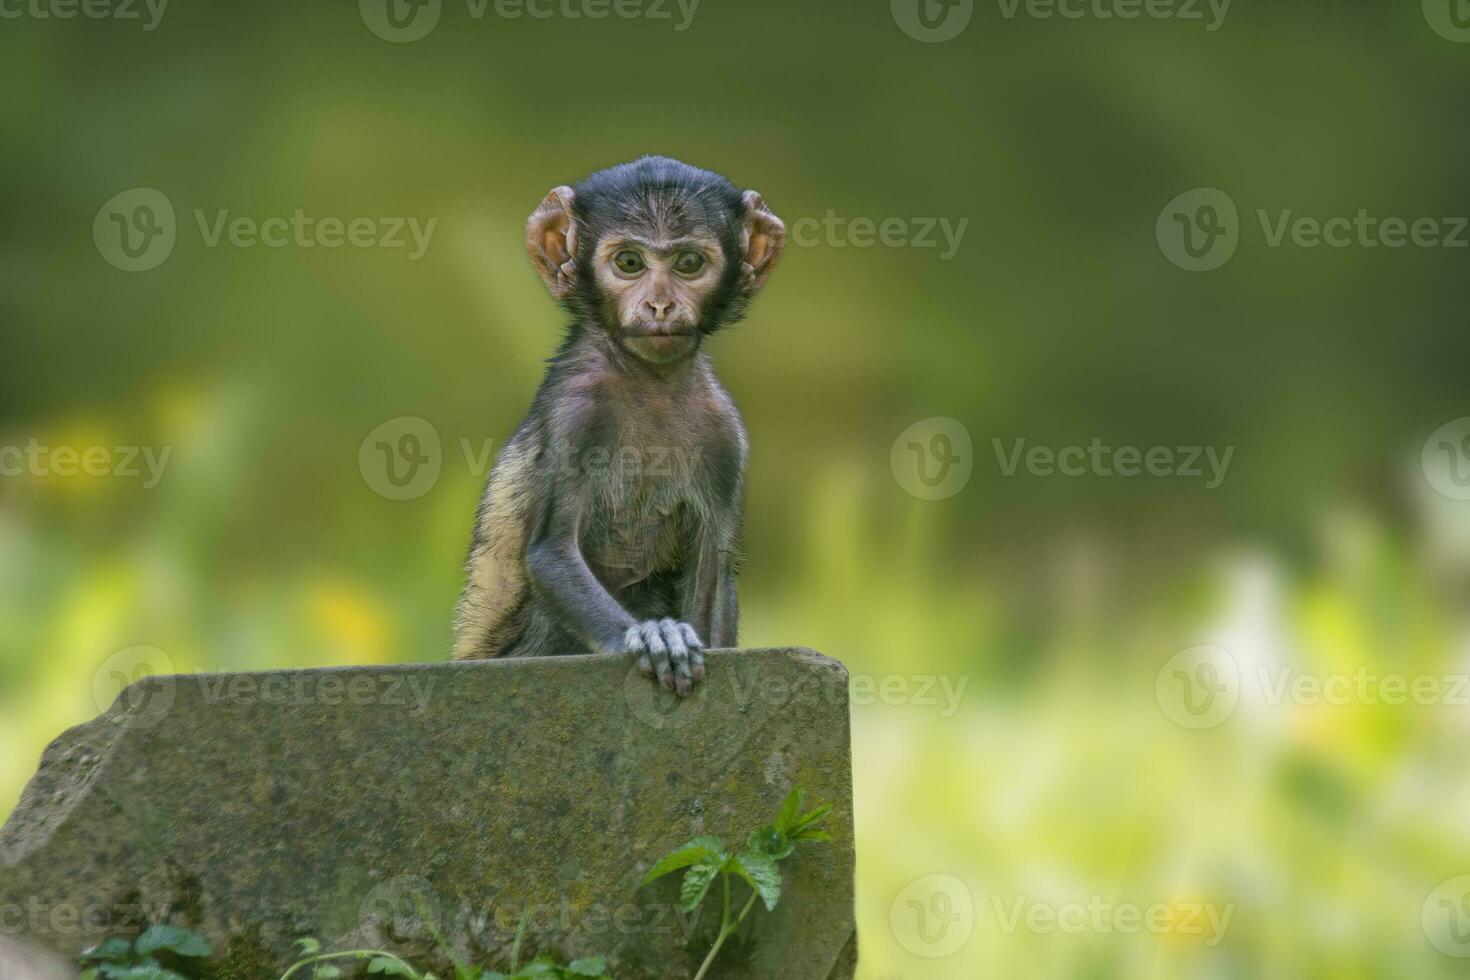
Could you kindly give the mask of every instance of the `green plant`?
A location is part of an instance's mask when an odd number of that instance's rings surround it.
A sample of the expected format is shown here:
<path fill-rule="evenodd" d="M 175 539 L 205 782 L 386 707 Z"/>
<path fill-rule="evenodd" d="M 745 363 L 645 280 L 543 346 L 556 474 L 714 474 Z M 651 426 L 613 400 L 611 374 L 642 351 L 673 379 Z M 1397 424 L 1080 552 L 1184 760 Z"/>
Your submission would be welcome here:
<path fill-rule="evenodd" d="M 80 959 L 84 969 L 80 976 L 81 980 L 123 980 L 188 980 L 165 963 L 209 956 L 213 951 L 207 940 L 185 928 L 168 925 L 153 925 L 133 941 L 113 937 L 83 952 Z"/>
<path fill-rule="evenodd" d="M 517 931 L 511 954 L 511 973 L 496 972 L 461 960 L 420 902 L 419 910 L 436 942 L 453 964 L 453 980 L 612 980 L 606 974 L 605 959 L 597 957 L 577 959 L 564 967 L 549 957 L 539 957 L 521 967 L 519 959 L 527 918 L 523 916 Z M 342 976 L 342 970 L 330 960 L 351 959 L 368 962 L 367 973 L 413 980 L 440 980 L 435 973 L 419 970 L 401 957 L 380 950 L 360 949 L 321 954 L 319 941 L 311 937 L 298 940 L 303 956 L 280 977 L 285 980 L 307 966 L 313 966 L 313 977 L 327 980 Z"/>
<path fill-rule="evenodd" d="M 709 836 L 698 837 L 658 861 L 644 876 L 644 885 L 675 871 L 686 869 L 681 888 L 680 904 L 686 913 L 691 913 L 705 900 L 717 876 L 721 880 L 723 903 L 720 931 L 693 980 L 702 980 L 721 948 L 746 918 L 759 896 L 768 912 L 774 909 L 780 897 L 782 883 L 779 862 L 792 854 L 798 841 L 829 841 L 830 835 L 816 826 L 832 809 L 830 803 L 802 813 L 804 791 L 798 786 L 785 800 L 775 822 L 751 832 L 747 840 L 747 850 L 731 853 L 720 838 Z M 752 892 L 737 915 L 732 916 L 731 877 L 739 877 L 749 885 Z"/>

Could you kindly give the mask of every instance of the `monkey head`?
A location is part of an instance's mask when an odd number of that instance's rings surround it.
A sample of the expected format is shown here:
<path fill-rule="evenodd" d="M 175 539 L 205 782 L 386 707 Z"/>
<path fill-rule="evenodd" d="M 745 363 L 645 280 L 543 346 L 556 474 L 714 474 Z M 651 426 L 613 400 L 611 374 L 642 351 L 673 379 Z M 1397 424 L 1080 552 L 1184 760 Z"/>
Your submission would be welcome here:
<path fill-rule="evenodd" d="M 769 275 L 785 244 L 785 227 L 754 190 L 741 191 L 722 176 L 664 157 L 647 157 L 595 173 L 573 187 L 554 187 L 526 222 L 527 253 L 553 296 L 565 302 L 582 320 L 590 320 L 633 356 L 653 364 L 673 363 L 694 354 L 704 337 L 739 318 Z"/>

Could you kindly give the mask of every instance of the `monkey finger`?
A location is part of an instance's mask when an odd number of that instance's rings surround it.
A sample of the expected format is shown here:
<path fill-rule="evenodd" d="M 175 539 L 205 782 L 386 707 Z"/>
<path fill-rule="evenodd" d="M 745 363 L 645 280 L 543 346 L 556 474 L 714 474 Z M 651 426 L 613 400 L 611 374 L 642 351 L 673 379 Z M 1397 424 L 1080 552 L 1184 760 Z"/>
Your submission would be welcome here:
<path fill-rule="evenodd" d="M 655 670 L 648 654 L 644 653 L 637 661 L 637 667 L 644 677 L 649 678 L 655 677 Z"/>
<path fill-rule="evenodd" d="M 656 671 L 659 681 L 666 689 L 673 690 L 674 686 L 668 648 L 662 635 L 657 621 L 649 621 L 641 624 L 642 638 Z"/>
<path fill-rule="evenodd" d="M 676 692 L 679 697 L 687 697 L 692 691 L 694 682 L 687 669 L 681 666 L 675 675 L 675 688 Z"/>
<path fill-rule="evenodd" d="M 697 682 L 702 680 L 705 675 L 705 661 L 701 652 L 697 649 L 691 651 L 690 661 L 691 667 L 691 674 L 693 681 Z"/>
<path fill-rule="evenodd" d="M 660 621 L 659 625 L 664 641 L 674 659 L 681 660 L 687 656 L 688 649 L 685 644 L 685 637 L 679 628 L 680 624 L 671 619 L 665 619 Z"/>
<path fill-rule="evenodd" d="M 647 650 L 656 656 L 666 658 L 668 647 L 656 621 L 648 621 L 641 625 L 642 638 Z"/>
<path fill-rule="evenodd" d="M 703 648 L 704 644 L 697 634 L 689 624 L 682 622 L 676 624 L 683 637 L 685 644 L 691 648 Z"/>
<path fill-rule="evenodd" d="M 623 640 L 625 649 L 629 652 L 640 652 L 646 649 L 642 634 L 638 625 L 634 625 L 626 630 Z"/>

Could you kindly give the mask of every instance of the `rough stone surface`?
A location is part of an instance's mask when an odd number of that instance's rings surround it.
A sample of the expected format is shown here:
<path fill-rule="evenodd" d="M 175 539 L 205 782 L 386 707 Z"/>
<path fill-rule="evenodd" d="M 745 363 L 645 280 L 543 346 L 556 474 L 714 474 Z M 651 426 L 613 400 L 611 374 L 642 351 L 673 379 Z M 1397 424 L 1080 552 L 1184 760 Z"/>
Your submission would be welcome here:
<path fill-rule="evenodd" d="M 197 928 L 216 945 L 208 973 L 217 978 L 278 977 L 298 937 L 318 936 L 328 950 L 379 944 L 443 968 L 426 920 L 432 920 L 464 957 L 504 970 L 518 922 L 526 918 L 525 951 L 573 957 L 605 954 L 617 980 L 692 977 L 719 924 L 718 886 L 697 922 L 677 911 L 679 874 L 640 889 L 641 876 L 657 857 L 697 835 L 714 834 L 735 847 L 772 816 L 791 787 L 803 785 L 810 801 L 831 801 L 833 843 L 805 843 L 782 865 L 786 891 L 773 914 L 756 907 L 746 933 L 726 945 L 709 976 L 844 980 L 854 973 L 852 810 L 846 672 L 838 662 L 805 650 L 712 651 L 705 682 L 682 703 L 639 675 L 629 657 L 576 657 L 150 678 L 128 688 L 106 714 L 65 733 L 51 745 L 0 838 L 0 934 L 71 954 L 102 938 L 165 921 Z"/>

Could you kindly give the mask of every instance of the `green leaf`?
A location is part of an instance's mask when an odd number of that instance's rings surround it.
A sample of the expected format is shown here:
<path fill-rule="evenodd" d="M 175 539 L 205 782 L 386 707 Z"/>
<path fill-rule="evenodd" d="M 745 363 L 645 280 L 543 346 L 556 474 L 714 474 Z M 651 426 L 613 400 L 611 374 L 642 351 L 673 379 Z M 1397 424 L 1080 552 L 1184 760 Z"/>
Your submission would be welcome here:
<path fill-rule="evenodd" d="M 825 842 L 833 839 L 831 834 L 824 830 L 814 828 L 812 829 L 804 829 L 797 834 L 796 840 Z"/>
<path fill-rule="evenodd" d="M 135 948 L 139 954 L 146 955 L 160 949 L 169 950 L 180 956 L 189 957 L 208 957 L 213 951 L 207 940 L 187 929 L 170 925 L 154 925 L 146 930 L 136 941 Z"/>
<path fill-rule="evenodd" d="M 97 969 L 94 967 L 90 967 L 79 974 L 78 980 L 97 980 L 99 975 Z"/>
<path fill-rule="evenodd" d="M 828 803 L 820 806 L 798 817 L 787 831 L 792 837 L 798 837 L 801 831 L 825 819 L 832 809 L 832 804 Z"/>
<path fill-rule="evenodd" d="M 484 969 L 478 965 L 454 963 L 454 974 L 455 980 L 483 980 Z"/>
<path fill-rule="evenodd" d="M 775 825 L 776 829 L 783 832 L 788 831 L 800 811 L 804 797 L 804 790 L 799 786 L 794 788 L 784 801 Z"/>
<path fill-rule="evenodd" d="M 543 957 L 532 961 L 522 968 L 516 977 L 541 977 L 550 976 L 555 977 L 560 975 L 561 969 L 552 961 Z"/>
<path fill-rule="evenodd" d="M 402 961 L 388 956 L 376 956 L 368 963 L 368 972 L 407 978 L 411 980 L 419 980 L 418 973 Z"/>
<path fill-rule="evenodd" d="M 718 860 L 712 857 L 702 860 L 693 866 L 686 872 L 681 889 L 681 907 L 686 913 L 693 912 L 703 900 L 715 878 L 723 868 L 726 859 L 722 857 Z"/>
<path fill-rule="evenodd" d="M 776 860 L 783 859 L 791 854 L 794 847 L 787 835 L 772 825 L 767 826 L 752 832 L 747 842 L 750 850 L 766 854 Z"/>
<path fill-rule="evenodd" d="M 311 956 L 320 952 L 320 944 L 319 940 L 313 937 L 303 937 L 296 940 L 296 944 L 300 947 L 303 956 Z"/>
<path fill-rule="evenodd" d="M 189 980 L 177 972 L 165 968 L 155 963 L 131 966 L 110 975 L 121 980 Z"/>
<path fill-rule="evenodd" d="M 606 971 L 606 962 L 604 957 L 589 957 L 573 960 L 568 967 L 568 972 L 576 976 L 591 977 L 597 978 L 603 976 Z"/>
<path fill-rule="evenodd" d="M 342 973 L 341 969 L 333 964 L 325 963 L 320 963 L 314 967 L 313 976 L 317 978 L 327 978 L 327 980 L 340 977 Z"/>
<path fill-rule="evenodd" d="M 695 864 L 707 858 L 724 854 L 724 842 L 717 837 L 703 836 L 692 840 L 681 848 L 668 854 L 651 867 L 642 880 L 643 886 L 669 873 Z"/>
<path fill-rule="evenodd" d="M 773 910 L 779 899 L 782 885 L 780 872 L 775 860 L 767 854 L 755 851 L 747 851 L 736 855 L 731 861 L 733 868 L 760 896 L 763 903 L 768 911 Z"/>
<path fill-rule="evenodd" d="M 126 961 L 132 953 L 132 944 L 126 940 L 119 938 L 112 938 L 85 950 L 80 955 L 80 959 L 84 962 L 91 962 L 108 961 L 115 962 Z"/>
<path fill-rule="evenodd" d="M 512 979 L 505 974 L 494 970 L 483 975 L 482 980 L 510 980 Z"/>

